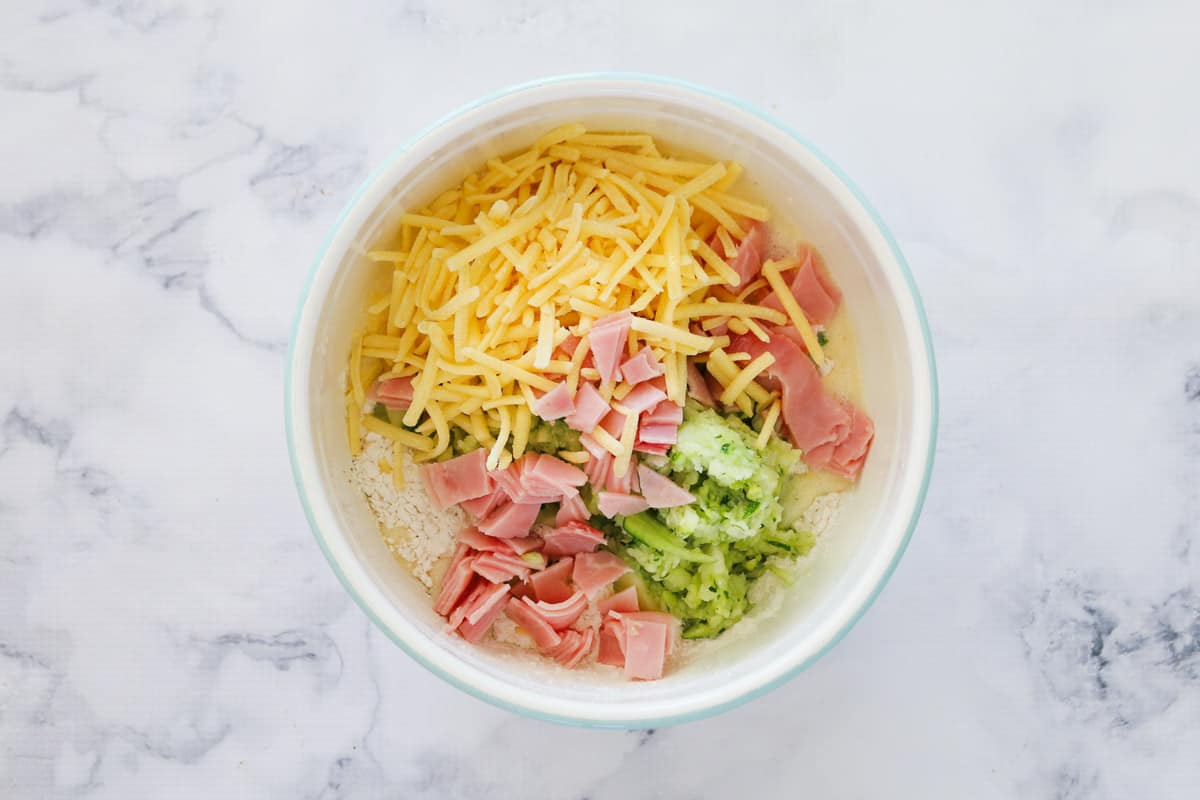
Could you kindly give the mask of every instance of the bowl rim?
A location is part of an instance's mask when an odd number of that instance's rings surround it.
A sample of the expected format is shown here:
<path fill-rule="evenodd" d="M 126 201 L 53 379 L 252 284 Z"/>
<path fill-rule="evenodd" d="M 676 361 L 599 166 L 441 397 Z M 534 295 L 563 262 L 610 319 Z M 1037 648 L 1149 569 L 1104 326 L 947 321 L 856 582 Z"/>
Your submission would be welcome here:
<path fill-rule="evenodd" d="M 893 235 L 861 190 L 831 158 L 785 123 L 765 111 L 724 92 L 673 77 L 637 72 L 598 71 L 557 75 L 527 81 L 488 93 L 447 113 L 403 141 L 365 179 L 346 202 L 318 250 L 302 286 L 291 327 L 284 371 L 284 423 L 293 480 L 307 521 L 319 547 L 342 586 L 372 623 L 403 651 L 436 676 L 472 696 L 493 705 L 534 719 L 591 728 L 639 729 L 660 727 L 702 719 L 736 708 L 781 686 L 820 659 L 841 641 L 871 607 L 895 571 L 915 531 L 928 490 L 933 468 L 939 422 L 939 398 L 936 365 L 927 316 L 910 267 Z M 293 383 L 297 341 L 314 284 L 334 242 L 367 193 L 414 146 L 447 125 L 479 109 L 519 93 L 551 87 L 591 82 L 605 82 L 663 88 L 701 95 L 749 115 L 785 134 L 827 168 L 859 205 L 888 246 L 914 307 L 929 378 L 929 435 L 924 459 L 925 467 L 903 535 L 890 560 L 860 603 L 820 647 L 776 676 L 726 700 L 654 718 L 602 719 L 550 712 L 494 696 L 485 689 L 434 664 L 384 622 L 339 565 L 314 514 L 297 452 Z"/>

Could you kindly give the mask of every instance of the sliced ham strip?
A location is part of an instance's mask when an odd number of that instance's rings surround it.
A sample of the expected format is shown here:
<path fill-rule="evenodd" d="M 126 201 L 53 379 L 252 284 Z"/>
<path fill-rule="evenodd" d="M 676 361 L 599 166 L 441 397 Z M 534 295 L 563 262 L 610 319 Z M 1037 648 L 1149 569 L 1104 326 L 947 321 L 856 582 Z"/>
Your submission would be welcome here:
<path fill-rule="evenodd" d="M 689 361 L 687 368 L 687 382 L 689 395 L 707 407 L 716 407 L 715 399 L 707 381 L 697 365 Z"/>
<path fill-rule="evenodd" d="M 491 491 L 492 481 L 486 468 L 486 451 L 482 447 L 464 455 L 441 462 L 422 465 L 421 473 L 422 479 L 434 505 L 439 510 L 443 510 L 463 501 L 484 496 Z"/>
<path fill-rule="evenodd" d="M 503 612 L 509 595 L 509 587 L 504 584 L 500 584 L 477 599 L 467 611 L 465 619 L 456 628 L 466 641 L 473 643 L 479 642 Z"/>
<path fill-rule="evenodd" d="M 474 578 L 467 593 L 447 615 L 449 629 L 456 629 L 465 621 L 467 613 L 488 591 L 494 584 L 478 578 Z"/>
<path fill-rule="evenodd" d="M 726 258 L 731 259 L 728 264 L 738 273 L 740 280 L 737 286 L 746 286 L 759 274 L 762 262 L 768 246 L 769 235 L 765 224 L 756 221 L 748 231 L 745 239 L 738 245 L 735 253 L 731 254 L 725 251 L 719 239 L 714 237 L 711 247 Z"/>
<path fill-rule="evenodd" d="M 810 245 L 804 244 L 799 246 L 798 255 L 801 265 L 794 272 L 788 285 L 793 296 L 809 320 L 817 324 L 827 324 L 836 314 L 842 298 L 841 291 L 824 270 Z M 781 310 L 783 305 L 773 292 L 761 301 L 761 305 Z"/>
<path fill-rule="evenodd" d="M 610 385 L 615 382 L 619 369 L 620 358 L 625 348 L 632 317 L 629 311 L 621 311 L 595 321 L 588 333 L 589 347 L 594 362 L 603 384 Z"/>
<path fill-rule="evenodd" d="M 794 445 L 806 454 L 826 444 L 836 444 L 846 439 L 851 429 L 851 415 L 840 401 L 824 389 L 815 366 L 795 341 L 788 336 L 772 330 L 767 344 L 748 334 L 737 337 L 730 345 L 730 352 L 745 352 L 755 358 L 763 352 L 770 352 L 775 358 L 775 362 L 764 373 L 766 380 L 780 387 L 782 396 L 782 414 L 788 435 Z"/>
<path fill-rule="evenodd" d="M 626 416 L 616 410 L 612 410 L 601 419 L 598 426 L 614 438 L 619 439 L 622 433 L 625 422 Z"/>
<path fill-rule="evenodd" d="M 511 553 L 489 553 L 481 553 L 473 559 L 472 568 L 476 574 L 493 583 L 505 583 L 515 578 L 526 579 L 530 574 L 533 568 L 518 556 Z"/>
<path fill-rule="evenodd" d="M 611 468 L 614 458 L 611 454 L 601 448 L 599 453 L 593 454 L 585 466 L 584 470 L 590 484 L 594 487 L 599 487 L 604 485 Z"/>
<path fill-rule="evenodd" d="M 541 538 L 535 535 L 531 536 L 499 540 L 502 544 L 510 549 L 517 554 L 521 555 L 536 550 L 541 547 L 542 543 Z"/>
<path fill-rule="evenodd" d="M 560 631 L 567 628 L 578 619 L 587 608 L 588 604 L 587 596 L 582 591 L 576 591 L 567 600 L 555 603 L 540 601 L 533 602 L 526 598 L 521 601 L 528 604 L 556 630 Z"/>
<path fill-rule="evenodd" d="M 570 389 L 566 383 L 562 382 L 538 399 L 531 410 L 541 419 L 549 421 L 561 419 L 574 412 L 575 405 L 570 393 Z"/>
<path fill-rule="evenodd" d="M 446 573 L 443 577 L 438 596 L 434 604 L 434 612 L 444 616 L 450 614 L 471 585 L 474 576 L 472 550 L 467 546 L 461 543 L 456 550 Z"/>
<path fill-rule="evenodd" d="M 572 521 L 586 522 L 590 518 L 590 514 L 585 503 L 579 495 L 563 499 L 556 515 L 555 524 L 560 527 Z"/>
<path fill-rule="evenodd" d="M 644 424 L 638 431 L 638 440 L 646 443 L 671 445 L 676 443 L 678 434 L 678 424 L 659 424 Z"/>
<path fill-rule="evenodd" d="M 529 581 L 535 600 L 556 603 L 569 599 L 574 593 L 569 584 L 569 579 L 572 573 L 574 563 L 574 559 L 568 556 L 551 565 L 542 571 L 532 575 Z"/>
<path fill-rule="evenodd" d="M 580 341 L 579 337 L 570 334 L 557 346 L 556 350 L 569 360 L 574 354 L 575 349 Z"/>
<path fill-rule="evenodd" d="M 851 428 L 844 440 L 836 444 L 827 444 L 817 447 L 805 454 L 805 461 L 810 467 L 829 471 L 851 480 L 856 479 L 865 461 L 874 433 L 873 421 L 861 410 L 847 402 L 846 406 L 851 416 Z"/>
<path fill-rule="evenodd" d="M 695 502 L 695 497 L 667 477 L 662 475 L 645 465 L 639 465 L 638 470 L 641 492 L 650 508 L 667 508 L 684 505 Z"/>
<path fill-rule="evenodd" d="M 569 669 L 578 665 L 593 649 L 596 639 L 596 632 L 591 628 L 587 628 L 582 632 L 570 630 L 563 632 L 563 642 L 549 654 L 558 663 Z"/>
<path fill-rule="evenodd" d="M 599 646 L 597 656 L 598 663 L 624 668 L 625 659 L 621 638 L 623 634 L 623 627 L 619 620 L 608 619 L 602 624 L 599 630 Z"/>
<path fill-rule="evenodd" d="M 539 513 L 541 506 L 535 503 L 520 503 L 514 502 L 502 506 L 494 511 L 486 518 L 478 523 L 478 527 L 481 532 L 500 538 L 519 538 L 527 536 Z"/>
<path fill-rule="evenodd" d="M 604 533 L 582 522 L 572 521 L 543 533 L 544 542 L 543 553 L 549 558 L 593 552 L 604 543 Z"/>
<path fill-rule="evenodd" d="M 499 486 L 495 486 L 490 493 L 477 498 L 461 501 L 460 506 L 466 510 L 477 520 L 485 517 L 502 502 L 508 499 L 507 495 Z"/>
<path fill-rule="evenodd" d="M 620 400 L 621 405 L 636 413 L 648 412 L 656 407 L 667 398 L 666 392 L 650 383 L 640 383 Z"/>
<path fill-rule="evenodd" d="M 636 473 L 632 462 L 626 470 L 624 476 L 617 476 L 615 470 L 615 460 L 609 463 L 605 478 L 603 485 L 607 491 L 622 494 L 630 494 L 633 490 L 633 478 Z"/>
<path fill-rule="evenodd" d="M 603 618 L 611 612 L 623 613 L 638 612 L 639 604 L 636 587 L 631 585 L 620 591 L 597 601 L 597 609 Z"/>
<path fill-rule="evenodd" d="M 572 574 L 572 580 L 576 588 L 591 598 L 618 579 L 631 571 L 628 565 L 619 557 L 607 551 L 580 554 L 575 559 Z"/>
<path fill-rule="evenodd" d="M 412 376 L 406 376 L 377 381 L 374 387 L 374 393 L 375 399 L 391 409 L 406 410 L 411 405 L 414 390 Z"/>
<path fill-rule="evenodd" d="M 465 545 L 478 551 L 489 552 L 512 552 L 507 541 L 481 533 L 476 527 L 462 529 L 457 535 L 457 540 L 460 544 Z"/>
<path fill-rule="evenodd" d="M 510 598 L 505 607 L 505 613 L 532 638 L 536 646 L 541 650 L 548 650 L 558 645 L 561 641 L 561 637 L 527 597 L 523 598 Z"/>
<path fill-rule="evenodd" d="M 541 485 L 556 489 L 563 494 L 576 494 L 578 488 L 587 482 L 587 477 L 582 470 L 556 457 L 543 454 L 526 474 L 526 480 L 535 481 Z"/>
<path fill-rule="evenodd" d="M 600 513 L 611 519 L 617 516 L 630 516 L 650 508 L 649 503 L 643 498 L 635 495 L 618 492 L 600 491 L 598 495 L 598 504 Z"/>
<path fill-rule="evenodd" d="M 574 411 L 565 418 L 566 424 L 571 428 L 586 434 L 591 432 L 610 409 L 608 404 L 593 384 L 584 382 L 579 386 L 574 401 Z"/>
<path fill-rule="evenodd" d="M 635 384 L 650 380 L 664 374 L 665 368 L 654 355 L 647 345 L 639 352 L 622 363 L 620 370 L 621 378 L 628 383 Z"/>
<path fill-rule="evenodd" d="M 621 615 L 624 637 L 624 673 L 627 678 L 647 680 L 653 680 L 661 678 L 666 657 L 670 630 L 665 622 L 634 618 L 638 615 Z"/>
<path fill-rule="evenodd" d="M 580 435 L 581 446 L 589 453 L 590 459 L 588 463 L 589 465 L 606 455 L 611 455 L 594 437 L 587 433 Z M 585 466 L 585 473 L 587 469 Z"/>
<path fill-rule="evenodd" d="M 671 444 L 663 444 L 649 443 L 639 440 L 635 444 L 633 448 L 635 452 L 653 455 L 666 456 L 670 449 Z"/>
<path fill-rule="evenodd" d="M 664 400 L 642 416 L 642 424 L 672 424 L 677 426 L 683 422 L 683 408 L 669 400 Z"/>

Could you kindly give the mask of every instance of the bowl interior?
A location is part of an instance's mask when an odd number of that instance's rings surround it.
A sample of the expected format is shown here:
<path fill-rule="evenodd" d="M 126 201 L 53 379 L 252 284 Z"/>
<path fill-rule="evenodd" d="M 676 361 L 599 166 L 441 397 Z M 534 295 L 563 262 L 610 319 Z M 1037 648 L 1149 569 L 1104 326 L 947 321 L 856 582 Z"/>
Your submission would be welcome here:
<path fill-rule="evenodd" d="M 631 81 L 596 80 L 542 85 L 517 91 L 469 110 L 434 129 L 388 163 L 352 204 L 317 268 L 298 323 L 289 389 L 297 473 L 318 537 L 346 585 L 384 629 L 422 661 L 455 682 L 491 700 L 542 716 L 601 723 L 652 724 L 726 705 L 777 680 L 819 655 L 850 626 L 883 582 L 902 549 L 918 507 L 928 464 L 932 422 L 931 371 L 918 307 L 893 249 L 856 197 L 819 158 L 779 128 L 738 107 L 684 88 Z M 778 218 L 787 220 L 820 249 L 842 289 L 858 337 L 865 405 L 878 427 L 874 448 L 857 488 L 847 495 L 839 517 L 776 612 L 655 683 L 627 683 L 601 675 L 543 667 L 446 636 L 424 590 L 386 551 L 367 504 L 351 480 L 341 397 L 346 358 L 363 307 L 371 268 L 363 254 L 380 236 L 391 231 L 398 214 L 425 203 L 491 158 L 521 148 L 551 127 L 576 121 L 595 129 L 647 131 L 668 146 L 741 162 L 755 194 L 769 199 Z"/>

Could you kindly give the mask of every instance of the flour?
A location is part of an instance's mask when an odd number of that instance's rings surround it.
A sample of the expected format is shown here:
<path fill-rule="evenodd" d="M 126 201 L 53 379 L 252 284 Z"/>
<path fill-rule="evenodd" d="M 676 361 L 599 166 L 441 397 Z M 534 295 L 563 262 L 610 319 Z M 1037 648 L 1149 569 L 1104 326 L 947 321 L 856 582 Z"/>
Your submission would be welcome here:
<path fill-rule="evenodd" d="M 404 487 L 397 491 L 391 474 L 380 470 L 380 462 L 392 463 L 392 446 L 390 441 L 374 433 L 364 435 L 362 453 L 353 460 L 352 473 L 356 482 L 365 495 L 380 526 L 383 539 L 391 551 L 409 565 L 415 577 L 431 591 L 434 585 L 433 572 L 439 560 L 453 552 L 456 533 L 467 525 L 466 513 L 456 506 L 444 511 L 435 510 L 420 478 L 419 469 L 406 451 L 399 468 L 403 469 Z"/>

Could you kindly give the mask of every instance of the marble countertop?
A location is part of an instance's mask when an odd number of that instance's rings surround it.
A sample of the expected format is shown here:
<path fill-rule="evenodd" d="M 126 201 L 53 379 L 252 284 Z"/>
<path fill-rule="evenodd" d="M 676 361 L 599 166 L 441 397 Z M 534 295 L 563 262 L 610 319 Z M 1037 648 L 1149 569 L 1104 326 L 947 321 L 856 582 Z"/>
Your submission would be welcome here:
<path fill-rule="evenodd" d="M 554 798 L 729 797 L 1165 798 L 1193 795 L 1200 778 L 1200 109 L 1195 101 L 1200 13 L 1194 3 L 990 3 L 698 4 L 685 15 L 645 3 L 219 2 L 6 2 L 0 10 L 0 588 L 0 795 L 6 798 Z M 943 407 L 937 465 L 923 520 L 898 571 L 867 616 L 831 654 L 780 690 L 718 718 L 653 732 L 586 731 L 525 720 L 467 697 L 428 674 L 386 640 L 344 594 L 311 539 L 291 483 L 280 416 L 284 351 L 295 300 L 313 254 L 351 191 L 397 142 L 470 98 L 541 74 L 617 68 L 672 74 L 739 94 L 803 131 L 851 173 L 893 227 L 923 291 L 938 351 Z"/>

